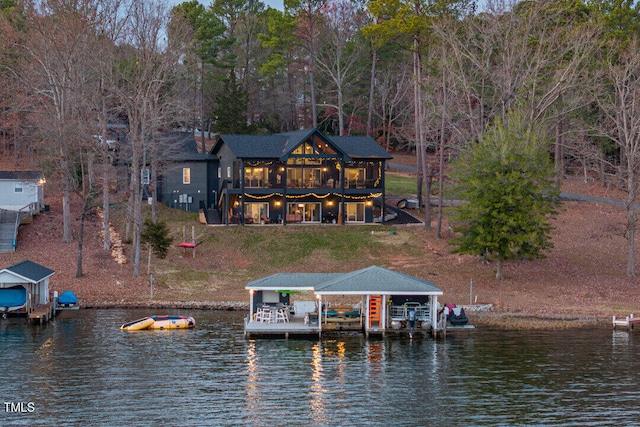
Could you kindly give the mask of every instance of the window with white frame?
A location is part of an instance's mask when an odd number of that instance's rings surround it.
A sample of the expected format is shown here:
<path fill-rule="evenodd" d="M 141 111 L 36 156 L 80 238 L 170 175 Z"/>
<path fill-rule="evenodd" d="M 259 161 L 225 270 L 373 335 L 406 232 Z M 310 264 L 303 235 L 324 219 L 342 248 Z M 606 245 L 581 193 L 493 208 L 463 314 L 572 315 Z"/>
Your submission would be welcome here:
<path fill-rule="evenodd" d="M 191 179 L 190 168 L 183 168 L 183 184 L 189 184 L 191 183 Z"/>
<path fill-rule="evenodd" d="M 141 170 L 141 183 L 147 185 L 150 183 L 150 170 L 149 168 L 145 168 Z"/>
<path fill-rule="evenodd" d="M 23 192 L 23 188 L 22 183 L 16 183 L 14 188 L 14 192 L 17 193 L 21 193 Z"/>

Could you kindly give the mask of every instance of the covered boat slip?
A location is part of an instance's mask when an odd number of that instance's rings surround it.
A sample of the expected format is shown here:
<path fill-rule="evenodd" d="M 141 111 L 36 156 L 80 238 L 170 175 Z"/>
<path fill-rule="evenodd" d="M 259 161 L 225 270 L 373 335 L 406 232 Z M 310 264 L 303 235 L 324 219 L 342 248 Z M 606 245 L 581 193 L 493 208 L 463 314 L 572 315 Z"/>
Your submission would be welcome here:
<path fill-rule="evenodd" d="M 408 330 L 412 325 L 434 335 L 444 327 L 442 319 L 438 312 L 438 296 L 442 295 L 442 291 L 430 282 L 376 266 L 347 273 L 280 273 L 248 283 L 245 287 L 250 293 L 250 312 L 244 323 L 245 335 L 263 335 L 320 334 L 325 331 L 338 330 L 362 330 L 366 334 L 382 334 L 392 330 Z M 345 307 L 342 301 L 339 306 L 332 306 L 332 302 L 346 297 L 359 301 L 352 307 Z M 280 306 L 287 315 L 264 318 L 264 310 L 276 311 Z M 417 323 L 408 322 L 415 312 Z"/>
<path fill-rule="evenodd" d="M 29 316 L 32 320 L 46 321 L 52 317 L 52 306 L 49 296 L 49 278 L 53 275 L 54 271 L 31 261 L 26 260 L 0 270 L 0 310 L 3 316 L 12 313 Z"/>
<path fill-rule="evenodd" d="M 25 287 L 21 286 L 14 286 L 7 288 L 0 288 L 0 311 L 5 312 L 13 311 L 17 310 L 26 306 L 28 299 L 27 291 Z"/>

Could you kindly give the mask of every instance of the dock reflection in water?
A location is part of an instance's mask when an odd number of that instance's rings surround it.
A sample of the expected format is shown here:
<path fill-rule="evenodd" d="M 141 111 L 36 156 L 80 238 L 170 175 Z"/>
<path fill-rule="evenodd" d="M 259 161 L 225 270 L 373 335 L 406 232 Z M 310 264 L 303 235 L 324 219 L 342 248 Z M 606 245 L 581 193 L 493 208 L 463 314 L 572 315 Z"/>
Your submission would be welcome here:
<path fill-rule="evenodd" d="M 2 363 L 0 426 L 84 425 L 99 426 L 128 425 L 246 425 L 267 426 L 282 424 L 315 426 L 416 425 L 599 425 L 631 425 L 640 420 L 640 371 L 636 357 L 640 348 L 640 332 L 613 331 L 607 328 L 561 331 L 500 331 L 479 329 L 448 335 L 446 340 L 394 337 L 366 339 L 358 333 L 315 339 L 244 339 L 242 325 L 244 313 L 196 311 L 160 313 L 193 315 L 198 326 L 192 330 L 120 332 L 121 323 L 155 313 L 137 310 L 84 310 L 63 313 L 47 326 L 33 326 L 19 319 L 0 320 L 0 355 Z"/>

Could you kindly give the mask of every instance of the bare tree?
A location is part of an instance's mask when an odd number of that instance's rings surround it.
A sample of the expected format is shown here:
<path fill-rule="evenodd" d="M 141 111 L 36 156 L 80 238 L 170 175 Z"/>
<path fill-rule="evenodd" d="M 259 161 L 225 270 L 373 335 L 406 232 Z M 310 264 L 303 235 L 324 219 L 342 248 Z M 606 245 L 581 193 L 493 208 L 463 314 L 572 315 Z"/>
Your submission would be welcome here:
<path fill-rule="evenodd" d="M 310 103 L 313 129 L 317 127 L 317 102 L 315 77 L 316 55 L 316 47 L 319 28 L 319 22 L 322 18 L 322 10 L 326 0 L 285 0 L 285 13 L 289 12 L 295 16 L 297 21 L 297 32 L 299 43 L 307 53 L 307 58 L 300 58 L 304 64 L 304 71 L 309 75 Z"/>
<path fill-rule="evenodd" d="M 326 3 L 323 12 L 324 18 L 320 24 L 320 30 L 319 45 L 317 51 L 317 61 L 318 67 L 329 79 L 332 83 L 335 98 L 326 100 L 326 95 L 331 91 L 324 91 L 325 99 L 320 100 L 322 104 L 335 104 L 338 117 L 338 135 L 344 135 L 346 130 L 345 121 L 345 92 L 349 84 L 354 84 L 358 76 L 357 62 L 362 58 L 363 52 L 356 47 L 354 39 L 364 24 L 366 17 L 363 10 L 353 3 L 346 0 L 334 0 Z"/>
<path fill-rule="evenodd" d="M 180 65 L 183 42 L 174 32 L 171 40 L 167 40 L 166 31 L 170 16 L 165 3 L 161 1 L 132 0 L 126 31 L 126 37 L 121 47 L 121 58 L 126 65 L 121 68 L 122 75 L 118 77 L 123 84 L 117 88 L 118 97 L 122 108 L 128 119 L 128 148 L 130 152 L 131 210 L 134 269 L 134 276 L 140 276 L 141 233 L 143 220 L 141 203 L 142 199 L 141 170 L 148 165 L 157 165 L 156 151 L 153 145 L 157 130 L 175 118 L 175 113 L 182 110 L 176 103 L 180 96 L 172 90 Z"/>
<path fill-rule="evenodd" d="M 636 227 L 640 210 L 637 205 L 640 182 L 639 176 L 640 154 L 640 39 L 636 36 L 628 42 L 625 50 L 617 50 L 609 55 L 605 74 L 603 76 L 612 90 L 601 90 L 597 99 L 603 115 L 602 126 L 603 133 L 619 148 L 621 156 L 620 174 L 626 184 L 627 196 L 625 201 L 626 217 L 626 223 L 625 236 L 627 240 L 627 276 L 635 276 L 635 239 Z"/>
<path fill-rule="evenodd" d="M 21 45 L 23 54 L 20 66 L 16 73 L 31 101 L 31 113 L 28 117 L 39 138 L 42 142 L 38 148 L 45 167 L 51 176 L 59 180 L 62 188 L 63 208 L 63 242 L 73 241 L 71 214 L 71 194 L 77 195 L 81 202 L 80 223 L 78 234 L 77 277 L 83 275 L 82 260 L 84 223 L 88 210 L 95 206 L 97 191 L 94 167 L 94 141 L 97 100 L 96 95 L 98 69 L 95 52 L 99 49 L 97 29 L 100 21 L 101 2 L 96 0 L 84 0 L 76 2 L 61 2 L 50 0 L 34 4 L 26 9 L 24 30 L 25 36 Z"/>
<path fill-rule="evenodd" d="M 440 20 L 434 29 L 446 45 L 449 59 L 454 66 L 450 68 L 454 74 L 457 90 L 467 99 L 462 112 L 467 119 L 458 123 L 457 130 L 465 140 L 471 140 L 482 134 L 497 116 L 504 118 L 508 111 L 516 108 L 526 115 L 528 120 L 540 123 L 545 121 L 554 128 L 557 121 L 569 112 L 584 105 L 585 99 L 567 98 L 560 108 L 556 108 L 562 95 L 576 91 L 589 60 L 595 49 L 594 37 L 596 33 L 592 28 L 576 23 L 577 19 L 555 2 L 542 1 L 518 4 L 514 1 L 490 0 L 487 4 L 487 12 L 460 20 Z M 582 102 L 577 105 L 567 100 Z"/>

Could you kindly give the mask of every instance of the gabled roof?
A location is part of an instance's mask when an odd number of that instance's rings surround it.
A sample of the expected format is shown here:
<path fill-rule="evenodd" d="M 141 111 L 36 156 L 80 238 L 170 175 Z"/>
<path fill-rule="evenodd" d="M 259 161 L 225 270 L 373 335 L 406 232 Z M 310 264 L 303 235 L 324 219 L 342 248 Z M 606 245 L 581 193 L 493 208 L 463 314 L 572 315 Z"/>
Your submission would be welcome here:
<path fill-rule="evenodd" d="M 227 145 L 237 158 L 251 159 L 254 158 L 268 158 L 279 159 L 286 154 L 287 139 L 282 134 L 274 135 L 228 135 L 219 135 L 217 140 L 211 152 L 215 155 L 223 143 Z"/>
<path fill-rule="evenodd" d="M 37 283 L 54 274 L 56 272 L 29 260 L 26 260 L 5 268 L 0 272 L 8 272 L 29 282 L 33 283 Z"/>
<path fill-rule="evenodd" d="M 347 160 L 354 159 L 391 159 L 392 157 L 370 137 L 364 136 L 334 137 L 325 135 L 317 129 L 304 130 L 268 135 L 233 135 L 229 134 L 219 135 L 211 153 L 216 154 L 223 144 L 227 145 L 237 158 L 246 159 L 273 159 L 286 160 L 291 152 L 301 144 L 308 140 L 314 134 L 334 147 L 339 154 Z"/>
<path fill-rule="evenodd" d="M 39 180 L 43 178 L 43 171 L 0 171 L 0 180 L 18 180 L 31 181 L 35 181 Z"/>
<path fill-rule="evenodd" d="M 431 282 L 401 273 L 393 271 L 377 266 L 372 266 L 349 273 L 344 274 L 340 277 L 325 282 L 315 289 L 315 293 L 320 295 L 351 294 L 357 295 L 370 294 L 403 295 L 441 295 L 444 293 Z"/>
<path fill-rule="evenodd" d="M 343 137 L 333 136 L 329 138 L 334 144 L 338 146 L 341 151 L 353 159 L 364 159 L 368 158 L 373 159 L 390 159 L 393 157 L 385 151 L 382 147 L 371 138 L 366 136 L 355 136 Z"/>
<path fill-rule="evenodd" d="M 335 277 L 343 275 L 340 273 L 279 273 L 274 275 L 259 279 L 248 283 L 244 289 L 265 290 L 313 290 L 317 286 Z"/>
<path fill-rule="evenodd" d="M 280 273 L 248 283 L 245 288 L 251 290 L 312 290 L 319 295 L 372 295 L 376 294 L 393 295 L 443 295 L 442 291 L 431 282 L 401 273 L 393 271 L 377 266 L 371 266 L 363 269 L 347 273 Z"/>
<path fill-rule="evenodd" d="M 166 161 L 196 161 L 215 160 L 217 157 L 209 153 L 199 153 L 193 132 L 165 132 L 157 134 L 158 142 L 161 153 L 161 158 Z"/>

